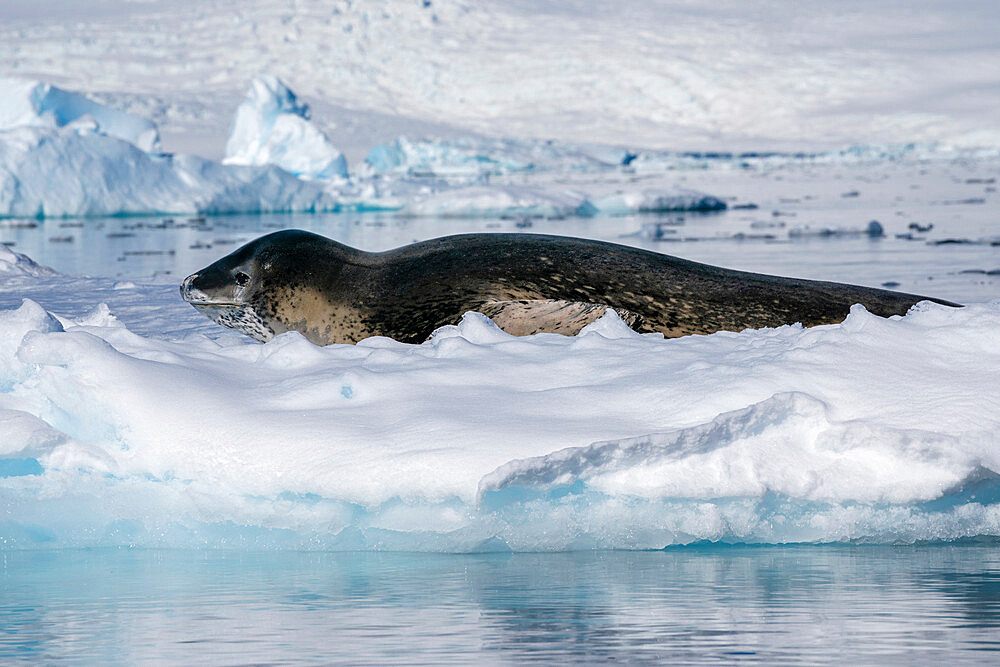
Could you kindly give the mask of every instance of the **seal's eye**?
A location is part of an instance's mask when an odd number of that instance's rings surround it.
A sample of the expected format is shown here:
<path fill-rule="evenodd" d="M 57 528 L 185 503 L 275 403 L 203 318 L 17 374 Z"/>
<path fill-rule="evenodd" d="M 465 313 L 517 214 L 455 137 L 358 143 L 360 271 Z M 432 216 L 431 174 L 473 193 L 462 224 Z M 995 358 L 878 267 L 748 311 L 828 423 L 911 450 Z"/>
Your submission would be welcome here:
<path fill-rule="evenodd" d="M 243 272 L 237 272 L 234 277 L 236 284 L 241 287 L 245 286 L 250 280 L 250 276 Z"/>

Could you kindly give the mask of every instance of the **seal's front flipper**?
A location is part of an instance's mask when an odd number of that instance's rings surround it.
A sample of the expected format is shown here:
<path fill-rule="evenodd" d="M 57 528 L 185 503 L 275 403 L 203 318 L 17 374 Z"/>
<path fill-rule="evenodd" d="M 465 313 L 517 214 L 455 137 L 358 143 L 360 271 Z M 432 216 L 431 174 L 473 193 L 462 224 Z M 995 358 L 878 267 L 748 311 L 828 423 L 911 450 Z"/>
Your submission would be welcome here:
<path fill-rule="evenodd" d="M 556 300 L 511 300 L 507 301 L 488 301 L 479 308 L 480 312 L 491 318 L 499 328 L 512 335 L 521 336 L 544 332 L 568 335 L 575 335 L 587 325 L 599 319 L 610 306 L 602 304 Z M 643 316 L 621 308 L 613 308 L 618 314 L 631 328 L 636 329 L 643 323 Z"/>

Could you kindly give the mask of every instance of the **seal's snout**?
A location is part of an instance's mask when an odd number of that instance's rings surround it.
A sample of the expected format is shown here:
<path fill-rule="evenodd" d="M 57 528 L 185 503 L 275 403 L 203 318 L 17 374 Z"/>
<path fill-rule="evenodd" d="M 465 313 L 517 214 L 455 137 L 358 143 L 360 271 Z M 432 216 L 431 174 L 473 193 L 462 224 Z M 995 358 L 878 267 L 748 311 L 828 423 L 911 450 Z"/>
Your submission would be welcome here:
<path fill-rule="evenodd" d="M 190 303 L 209 302 L 209 296 L 193 285 L 199 274 L 195 273 L 184 279 L 180 286 L 180 293 L 183 299 Z"/>

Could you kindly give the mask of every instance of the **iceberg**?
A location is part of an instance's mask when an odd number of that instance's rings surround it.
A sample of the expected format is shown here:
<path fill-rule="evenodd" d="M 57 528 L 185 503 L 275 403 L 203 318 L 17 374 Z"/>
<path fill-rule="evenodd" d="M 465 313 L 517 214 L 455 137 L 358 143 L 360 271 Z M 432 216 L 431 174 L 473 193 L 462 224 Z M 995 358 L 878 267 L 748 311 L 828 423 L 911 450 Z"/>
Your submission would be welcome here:
<path fill-rule="evenodd" d="M 165 213 L 211 213 L 337 210 L 336 199 L 318 186 L 299 179 L 274 166 L 255 167 L 225 166 L 195 156 L 150 154 L 121 139 L 91 132 L 78 132 L 71 127 L 49 129 L 29 126 L 0 131 L 0 217 L 51 217 Z"/>
<path fill-rule="evenodd" d="M 275 165 L 296 176 L 309 179 L 325 179 L 348 176 L 346 159 L 327 137 L 311 123 L 308 105 L 299 101 L 292 91 L 273 75 L 259 75 L 252 82 L 245 100 L 238 108 L 226 146 L 223 163 L 229 165 Z"/>
<path fill-rule="evenodd" d="M 80 131 L 90 131 L 129 142 L 148 154 L 160 151 L 160 140 L 156 125 L 150 121 L 97 103 L 82 95 L 63 90 L 48 83 L 31 80 L 0 77 L 0 92 L 2 96 L 0 103 L 0 131 L 21 127 L 57 128 L 69 126 Z"/>
<path fill-rule="evenodd" d="M 285 169 L 262 161 L 261 166 L 224 165 L 193 156 L 159 153 L 159 138 L 155 124 L 42 82 L 0 77 L 0 88 L 7 94 L 0 106 L 0 217 L 52 217 L 174 213 L 221 213 L 338 210 L 337 195 L 296 177 Z M 315 129 L 299 116 L 293 117 L 309 126 L 304 128 L 280 114 L 269 137 L 288 137 L 282 128 L 290 128 L 305 144 L 282 142 L 293 154 L 286 157 L 296 163 L 326 164 L 312 175 L 325 175 L 326 166 L 341 165 L 329 173 L 347 173 L 342 159 L 323 137 L 313 142 Z M 286 96 L 273 104 L 305 114 L 305 107 L 296 103 L 293 95 L 285 89 Z"/>

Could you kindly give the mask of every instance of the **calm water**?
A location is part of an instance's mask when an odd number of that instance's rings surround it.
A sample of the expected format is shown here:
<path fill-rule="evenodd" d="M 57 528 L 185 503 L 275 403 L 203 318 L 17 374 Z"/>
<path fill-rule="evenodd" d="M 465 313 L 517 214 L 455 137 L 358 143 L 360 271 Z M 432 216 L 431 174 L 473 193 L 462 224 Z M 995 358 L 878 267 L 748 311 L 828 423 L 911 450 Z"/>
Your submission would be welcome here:
<path fill-rule="evenodd" d="M 920 547 L 709 547 L 650 552 L 456 555 L 123 551 L 11 552 L 0 554 L 0 662 L 177 663 L 245 664 L 434 662 L 602 661 L 920 663 L 946 661 L 996 663 L 1000 655 L 1000 547 L 967 545 Z"/>
<path fill-rule="evenodd" d="M 873 239 L 863 235 L 789 239 L 784 229 L 756 231 L 751 225 L 767 221 L 768 214 L 735 210 L 714 214 L 637 215 L 617 217 L 537 220 L 407 218 L 386 214 L 321 214 L 239 215 L 189 219 L 181 217 L 96 218 L 72 220 L 0 221 L 0 242 L 66 274 L 100 276 L 139 281 L 178 281 L 262 234 L 286 228 L 308 229 L 364 250 L 380 251 L 443 235 L 473 232 L 533 232 L 601 239 L 737 269 L 874 286 L 894 285 L 896 289 L 966 302 L 991 300 L 1000 296 L 1000 244 L 933 244 L 896 238 L 887 222 L 888 237 Z M 983 233 L 992 209 L 969 205 L 966 220 L 955 221 L 937 236 L 939 240 L 951 234 L 972 238 Z M 873 214 L 832 208 L 817 211 L 811 223 L 852 228 Z M 774 239 L 739 237 L 772 232 Z M 896 223 L 896 231 L 905 231 L 905 223 Z M 884 218 L 891 212 L 876 210 Z"/>

